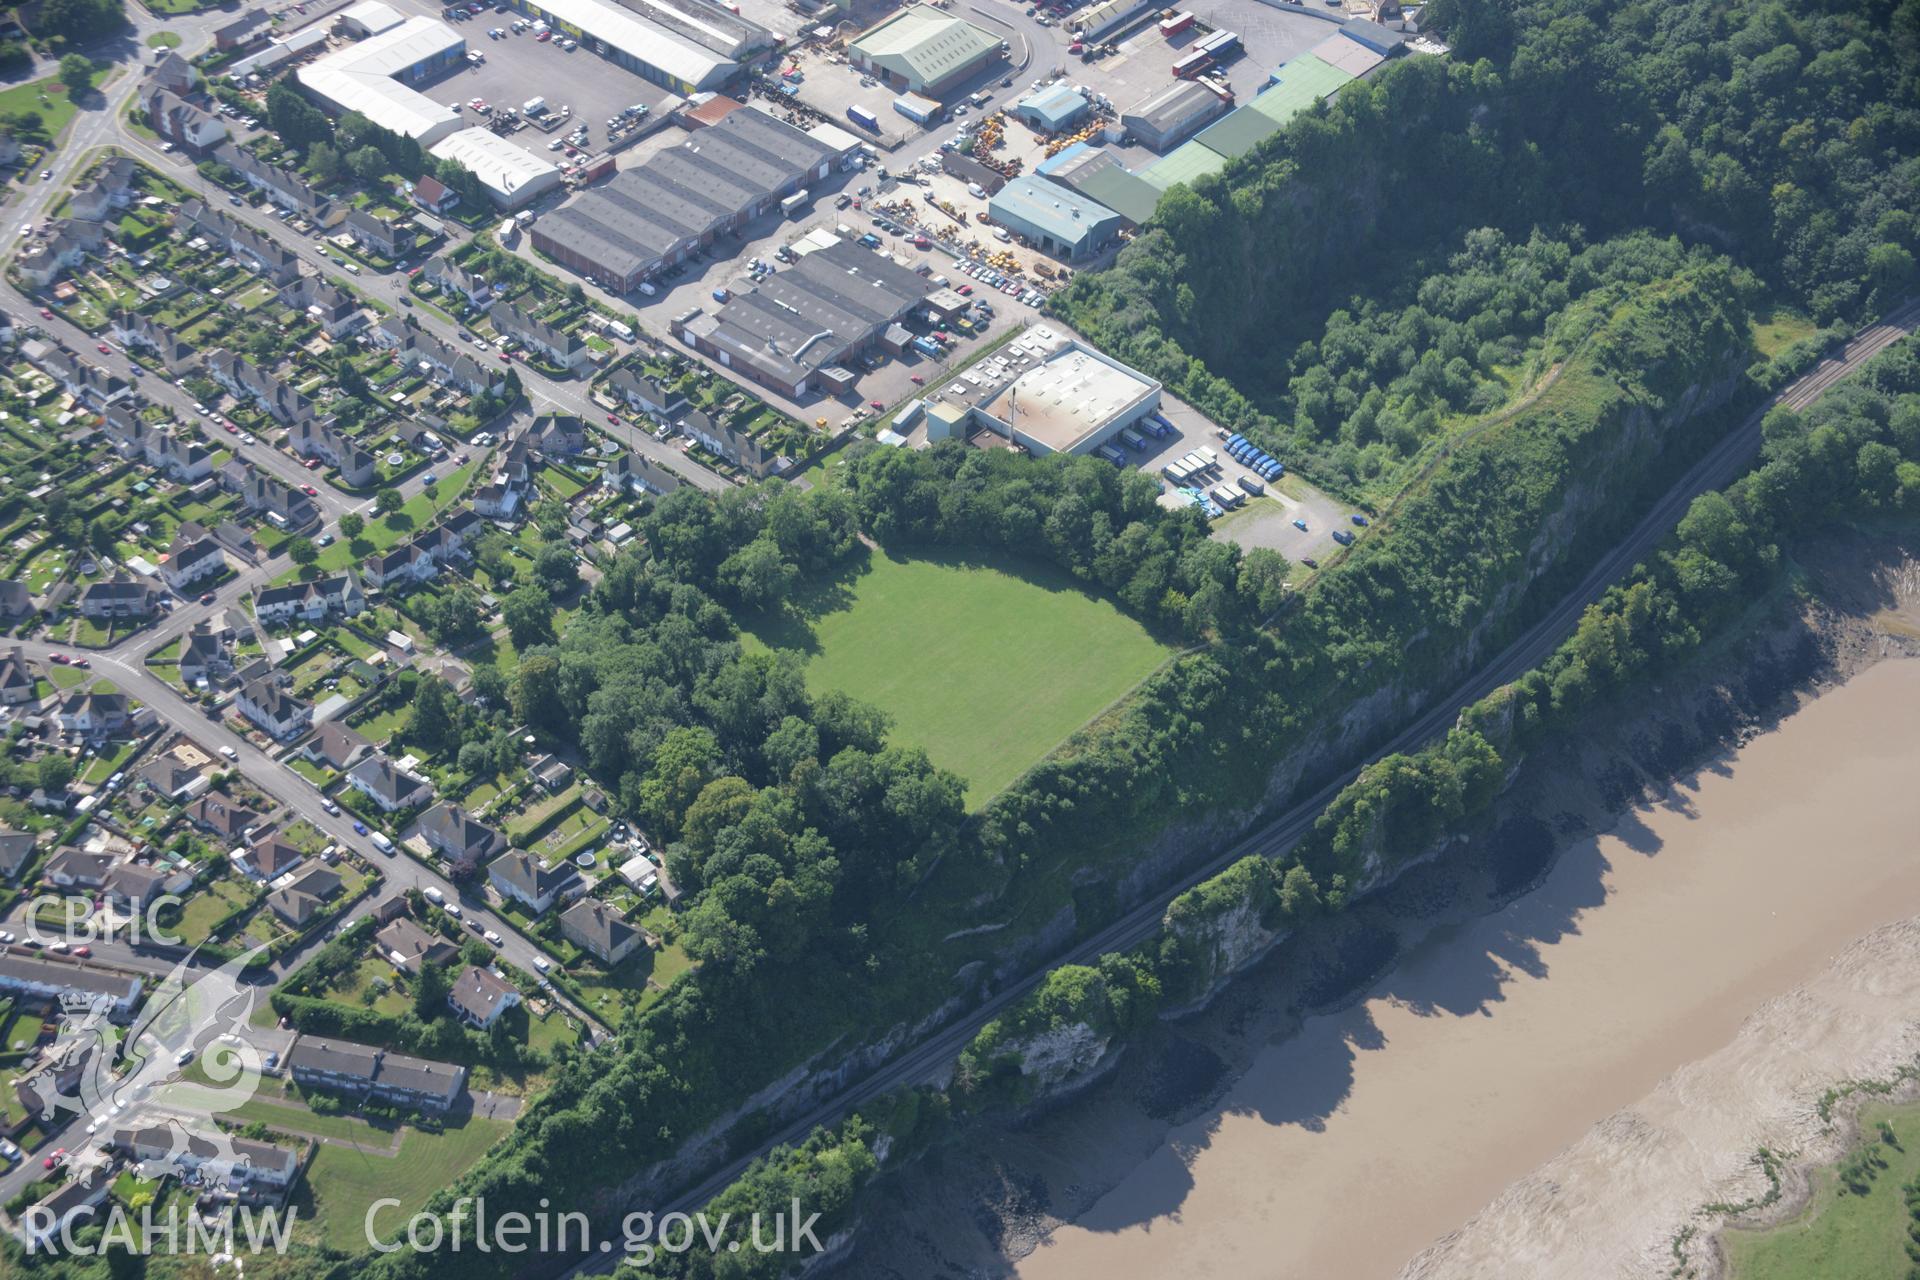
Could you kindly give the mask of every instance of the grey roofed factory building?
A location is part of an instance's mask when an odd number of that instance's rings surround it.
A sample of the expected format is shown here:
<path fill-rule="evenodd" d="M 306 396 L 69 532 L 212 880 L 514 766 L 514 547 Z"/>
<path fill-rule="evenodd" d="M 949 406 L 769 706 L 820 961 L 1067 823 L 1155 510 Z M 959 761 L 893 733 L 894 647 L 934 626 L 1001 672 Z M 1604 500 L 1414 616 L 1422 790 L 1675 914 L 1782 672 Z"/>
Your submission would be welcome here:
<path fill-rule="evenodd" d="M 716 123 L 540 219 L 531 229 L 533 247 L 576 271 L 591 275 L 621 293 L 681 260 L 717 236 L 773 208 L 780 198 L 827 174 L 840 156 L 832 147 L 758 109 L 735 110 Z"/>
<path fill-rule="evenodd" d="M 1087 454 L 1160 406 L 1162 383 L 1046 325 L 1038 325 L 941 387 L 937 398 L 964 407 L 974 423 L 1016 442 L 1038 455 L 1052 453 Z"/>
<path fill-rule="evenodd" d="M 873 344 L 888 327 L 924 302 L 936 287 L 915 272 L 879 254 L 843 241 L 804 255 L 796 264 L 729 300 L 717 314 L 696 314 L 679 325 L 682 339 L 734 371 L 794 398 L 805 394 L 818 378 L 853 353 Z"/>
<path fill-rule="evenodd" d="M 1124 219 L 1114 211 L 1063 186 L 1034 175 L 1020 175 L 989 200 L 989 210 L 996 223 L 1025 238 L 1042 251 L 1073 261 L 1098 250 L 1116 238 Z"/>
<path fill-rule="evenodd" d="M 1198 80 L 1175 80 L 1149 94 L 1123 111 L 1120 119 L 1130 134 L 1150 149 L 1163 153 L 1182 143 L 1202 127 L 1227 112 L 1234 105 L 1231 94 L 1224 95 Z"/>
<path fill-rule="evenodd" d="M 1068 147 L 1036 168 L 1036 172 L 1083 196 L 1117 212 L 1136 225 L 1145 223 L 1153 214 L 1163 192 L 1123 166 L 1113 152 L 1081 142 Z"/>

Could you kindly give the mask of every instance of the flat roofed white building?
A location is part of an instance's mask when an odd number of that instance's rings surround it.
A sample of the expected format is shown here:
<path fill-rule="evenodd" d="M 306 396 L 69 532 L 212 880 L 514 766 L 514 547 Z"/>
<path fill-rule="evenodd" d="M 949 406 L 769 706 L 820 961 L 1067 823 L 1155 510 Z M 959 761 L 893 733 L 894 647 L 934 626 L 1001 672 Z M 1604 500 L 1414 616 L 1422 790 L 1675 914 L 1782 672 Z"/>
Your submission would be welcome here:
<path fill-rule="evenodd" d="M 343 11 L 338 20 L 338 25 L 357 38 L 365 39 L 385 32 L 401 25 L 406 20 L 400 12 L 382 0 L 365 0 Z"/>
<path fill-rule="evenodd" d="M 481 128 L 466 128 L 450 134 L 430 147 L 430 153 L 440 159 L 453 160 L 476 175 L 487 187 L 495 203 L 503 208 L 515 208 L 560 184 L 561 172 L 558 167 L 514 142 Z"/>
<path fill-rule="evenodd" d="M 972 409 L 983 425 L 1037 453 L 1089 453 L 1160 405 L 1161 383 L 1072 338 L 1063 339 L 1043 327 L 968 370 L 942 391 L 972 400 Z"/>
<path fill-rule="evenodd" d="M 419 15 L 375 36 L 328 55 L 298 72 L 300 83 L 340 112 L 357 111 L 384 128 L 428 145 L 463 127 L 458 110 L 436 102 L 412 87 L 462 60 L 466 40 L 446 23 Z"/>
<path fill-rule="evenodd" d="M 522 7 L 528 13 L 545 19 L 562 34 L 600 42 L 604 56 L 649 81 L 685 94 L 720 88 L 739 69 L 736 61 L 646 20 L 628 9 L 600 0 L 523 0 Z"/>

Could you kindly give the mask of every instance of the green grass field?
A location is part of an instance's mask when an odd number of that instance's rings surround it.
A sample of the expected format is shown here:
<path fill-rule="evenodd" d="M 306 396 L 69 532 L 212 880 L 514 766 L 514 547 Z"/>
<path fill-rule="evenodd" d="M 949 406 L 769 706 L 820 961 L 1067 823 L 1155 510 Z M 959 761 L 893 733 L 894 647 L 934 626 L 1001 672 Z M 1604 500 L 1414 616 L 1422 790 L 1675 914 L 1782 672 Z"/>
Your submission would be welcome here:
<path fill-rule="evenodd" d="M 1905 1251 L 1911 1219 L 1904 1201 L 1903 1186 L 1920 1174 L 1920 1103 L 1895 1107 L 1869 1104 L 1861 1110 L 1862 1143 L 1855 1151 L 1870 1150 L 1884 1161 L 1862 1196 L 1842 1184 L 1834 1168 L 1817 1171 L 1813 1180 L 1815 1189 L 1808 1207 L 1793 1219 L 1763 1232 L 1728 1230 L 1722 1238 L 1735 1280 L 1895 1280 L 1908 1274 L 1911 1264 Z M 1899 1146 L 1885 1144 L 1874 1130 L 1882 1119 L 1891 1126 Z"/>
<path fill-rule="evenodd" d="M 510 1129 L 508 1122 L 469 1118 L 461 1126 L 437 1135 L 406 1128 L 399 1151 L 389 1156 L 383 1150 L 363 1151 L 337 1144 L 321 1144 L 306 1174 L 326 1245 L 357 1254 L 366 1250 L 366 1210 L 375 1200 L 390 1197 L 400 1200 L 400 1206 L 384 1208 L 372 1224 L 387 1238 L 404 1229 L 408 1218 L 423 1207 L 430 1195 L 452 1183 Z"/>
<path fill-rule="evenodd" d="M 934 762 L 966 778 L 970 806 L 985 802 L 1165 660 L 1171 651 L 1108 601 L 1094 598 L 1061 573 L 1025 564 L 934 558 L 899 559 L 876 553 L 858 571 L 833 583 L 784 617 L 753 628 L 756 639 L 769 646 L 800 649 L 806 656 L 808 681 L 815 689 L 838 689 L 877 706 L 891 718 L 893 739 L 923 747 Z"/>

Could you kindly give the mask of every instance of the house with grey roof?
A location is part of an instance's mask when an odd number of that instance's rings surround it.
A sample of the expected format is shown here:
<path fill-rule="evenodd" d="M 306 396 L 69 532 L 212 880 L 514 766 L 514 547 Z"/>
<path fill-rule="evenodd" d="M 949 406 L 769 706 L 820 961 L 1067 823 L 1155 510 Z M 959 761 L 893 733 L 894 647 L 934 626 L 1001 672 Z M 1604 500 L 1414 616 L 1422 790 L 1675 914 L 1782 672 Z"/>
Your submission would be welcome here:
<path fill-rule="evenodd" d="M 562 936 L 578 945 L 609 968 L 620 963 L 643 942 L 643 933 L 628 923 L 606 903 L 596 898 L 582 897 L 558 917 Z"/>
<path fill-rule="evenodd" d="M 244 717 L 279 741 L 289 741 L 311 727 L 312 707 L 292 694 L 277 678 L 269 676 L 256 679 L 242 686 L 236 695 L 234 705 Z"/>
<path fill-rule="evenodd" d="M 489 883 L 503 896 L 519 902 L 536 915 L 542 914 L 553 905 L 585 891 L 585 886 L 577 870 L 567 861 L 550 862 L 523 850 L 511 850 L 491 863 L 488 869 Z"/>
<path fill-rule="evenodd" d="M 376 753 L 364 758 L 347 771 L 347 782 L 352 788 L 369 797 L 382 812 L 391 813 L 413 808 L 432 799 L 434 793 L 431 782 L 424 778 L 405 771 L 384 754 Z"/>
<path fill-rule="evenodd" d="M 476 819 L 457 803 L 442 801 L 431 808 L 419 819 L 418 830 L 431 849 L 452 861 L 483 861 L 506 847 L 506 840 L 499 832 Z"/>

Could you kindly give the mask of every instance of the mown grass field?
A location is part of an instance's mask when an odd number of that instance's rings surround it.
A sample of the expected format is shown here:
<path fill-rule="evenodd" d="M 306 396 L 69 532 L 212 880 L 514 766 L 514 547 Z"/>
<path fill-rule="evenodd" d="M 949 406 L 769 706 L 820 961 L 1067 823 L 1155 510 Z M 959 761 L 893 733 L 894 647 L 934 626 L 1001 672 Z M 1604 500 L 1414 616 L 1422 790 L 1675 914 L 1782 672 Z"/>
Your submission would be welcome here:
<path fill-rule="evenodd" d="M 449 1185 L 509 1131 L 509 1122 L 472 1118 L 438 1135 L 405 1128 L 398 1152 L 390 1155 L 381 1150 L 365 1151 L 341 1144 L 322 1144 L 305 1174 L 325 1244 L 355 1254 L 367 1249 L 366 1213 L 375 1200 L 391 1197 L 402 1202 L 396 1207 L 384 1208 L 372 1224 L 387 1239 L 404 1231 L 408 1218 L 423 1207 L 431 1194 Z"/>
<path fill-rule="evenodd" d="M 1907 1275 L 1912 1265 L 1905 1250 L 1911 1219 L 1902 1188 L 1920 1174 L 1920 1104 L 1890 1106 L 1869 1104 L 1861 1110 L 1862 1142 L 1853 1151 L 1871 1149 L 1883 1162 L 1862 1196 L 1842 1185 L 1834 1168 L 1819 1170 L 1813 1178 L 1815 1190 L 1808 1207 L 1796 1217 L 1764 1232 L 1729 1230 L 1722 1237 L 1735 1280 L 1896 1280 Z M 1891 1124 L 1898 1146 L 1887 1145 L 1874 1131 L 1882 1119 Z"/>
<path fill-rule="evenodd" d="M 1164 661 L 1171 651 L 1110 602 L 1091 596 L 1064 575 L 1024 564 L 937 558 L 895 558 L 875 553 L 854 571 L 803 600 L 788 615 L 753 628 L 762 644 L 798 649 L 806 656 L 808 684 L 817 690 L 838 689 L 880 708 L 891 718 L 893 741 L 922 746 L 934 762 L 966 778 L 968 804 L 978 807 Z"/>

